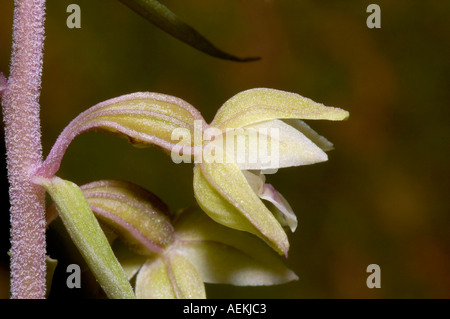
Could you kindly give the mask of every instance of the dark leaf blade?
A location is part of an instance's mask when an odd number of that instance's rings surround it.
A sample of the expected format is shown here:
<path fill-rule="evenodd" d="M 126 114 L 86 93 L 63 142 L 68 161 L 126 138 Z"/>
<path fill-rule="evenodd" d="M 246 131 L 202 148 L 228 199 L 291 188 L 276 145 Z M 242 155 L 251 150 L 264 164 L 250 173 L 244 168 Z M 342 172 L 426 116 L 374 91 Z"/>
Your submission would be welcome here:
<path fill-rule="evenodd" d="M 143 17 L 148 20 L 161 29 L 181 41 L 193 47 L 202 52 L 214 57 L 239 62 L 247 62 L 259 60 L 261 57 L 238 57 L 223 51 L 219 49 L 192 27 L 185 23 L 176 15 L 165 6 L 156 0 L 118 0 Z"/>

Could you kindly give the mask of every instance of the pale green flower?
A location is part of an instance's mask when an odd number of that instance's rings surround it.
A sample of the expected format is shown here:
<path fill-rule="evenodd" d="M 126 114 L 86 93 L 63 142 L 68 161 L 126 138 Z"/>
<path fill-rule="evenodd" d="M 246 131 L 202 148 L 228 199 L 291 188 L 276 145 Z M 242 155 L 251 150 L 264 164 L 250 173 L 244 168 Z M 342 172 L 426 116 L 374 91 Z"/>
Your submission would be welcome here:
<path fill-rule="evenodd" d="M 206 298 L 204 282 L 230 284 L 242 286 L 253 285 L 271 285 L 284 283 L 298 278 L 292 271 L 285 267 L 277 254 L 257 238 L 247 233 L 235 231 L 216 223 L 209 218 L 196 206 L 172 216 L 165 205 L 155 195 L 136 185 L 127 182 L 108 180 L 89 183 L 81 188 L 92 210 L 103 225 L 114 232 L 119 240 L 115 240 L 113 246 L 115 253 L 129 279 L 135 278 L 135 293 L 137 298 L 162 298 L 167 299 Z"/>
<path fill-rule="evenodd" d="M 208 125 L 198 110 L 185 101 L 168 95 L 153 93 L 133 93 L 99 103 L 82 113 L 67 126 L 59 137 L 44 163 L 36 169 L 35 175 L 52 177 L 58 169 L 65 151 L 73 139 L 80 133 L 93 130 L 110 132 L 126 136 L 135 145 L 156 144 L 174 154 L 180 152 L 184 159 L 195 159 L 194 178 L 194 194 L 201 208 L 215 221 L 225 226 L 255 234 L 281 254 L 287 255 L 289 243 L 283 226 L 289 226 L 293 232 L 297 224 L 296 216 L 284 197 L 265 181 L 264 173 L 273 172 L 280 168 L 311 164 L 328 160 L 325 151 L 332 149 L 332 144 L 300 120 L 344 120 L 349 116 L 348 112 L 338 108 L 328 107 L 296 94 L 277 90 L 260 88 L 242 92 L 229 99 L 218 111 L 213 121 Z M 174 141 L 174 132 L 183 129 L 187 138 Z M 244 145 L 234 148 L 234 139 L 244 139 Z M 251 132 L 257 132 L 257 144 L 251 143 Z M 271 203 L 272 211 L 261 200 Z M 212 137 L 204 139 L 210 132 L 215 132 Z"/>
<path fill-rule="evenodd" d="M 197 201 L 204 211 L 217 222 L 232 228 L 247 231 L 260 237 L 280 253 L 287 255 L 290 244 L 281 225 L 287 225 L 294 231 L 298 223 L 292 209 L 282 195 L 277 192 L 271 185 L 265 184 L 264 176 L 261 172 L 285 167 L 311 164 L 328 160 L 325 151 L 332 149 L 332 144 L 298 119 L 315 120 L 345 120 L 348 116 L 348 112 L 338 108 L 328 107 L 296 94 L 270 89 L 252 89 L 238 94 L 226 102 L 218 111 L 210 126 L 224 132 L 223 138 L 204 143 L 203 147 L 208 147 L 208 142 L 223 146 L 225 162 L 212 162 L 205 160 L 196 164 L 194 175 L 194 190 Z M 276 149 L 278 158 L 270 161 L 255 160 L 262 151 L 260 144 L 252 150 L 250 143 L 245 143 L 244 149 L 236 149 L 235 151 L 244 153 L 243 161 L 229 160 L 236 159 L 236 154 L 228 155 L 227 138 L 235 138 L 241 134 L 248 134 L 249 129 L 267 133 L 274 128 L 277 134 L 267 134 L 264 139 L 268 143 L 262 143 L 262 148 Z M 260 198 L 271 202 L 275 207 L 275 213 L 278 218 L 264 205 Z"/>

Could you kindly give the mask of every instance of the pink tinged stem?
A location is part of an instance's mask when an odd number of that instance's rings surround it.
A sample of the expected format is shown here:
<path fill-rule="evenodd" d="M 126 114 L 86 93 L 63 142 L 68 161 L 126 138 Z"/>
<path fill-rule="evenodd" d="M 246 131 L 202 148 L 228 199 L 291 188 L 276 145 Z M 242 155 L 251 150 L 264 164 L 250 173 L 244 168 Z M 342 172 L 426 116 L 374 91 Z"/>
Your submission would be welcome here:
<path fill-rule="evenodd" d="M 44 188 L 30 182 L 31 172 L 42 162 L 41 139 L 39 113 L 40 108 L 39 101 L 42 69 L 45 13 L 45 0 L 15 0 L 12 54 L 10 76 L 2 97 L 8 175 L 10 185 L 11 223 L 11 298 L 45 298 L 45 283 L 46 270 L 45 257 L 46 252 L 45 233 L 46 226 L 45 217 L 45 196 Z"/>

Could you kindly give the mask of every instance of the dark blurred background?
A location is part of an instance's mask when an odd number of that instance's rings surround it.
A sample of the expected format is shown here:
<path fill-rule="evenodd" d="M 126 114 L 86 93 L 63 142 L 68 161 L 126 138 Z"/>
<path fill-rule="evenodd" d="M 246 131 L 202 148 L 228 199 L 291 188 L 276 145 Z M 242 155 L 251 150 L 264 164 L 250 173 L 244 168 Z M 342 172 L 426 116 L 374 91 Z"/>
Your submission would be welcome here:
<path fill-rule="evenodd" d="M 124 94 L 139 91 L 154 91 L 178 96 L 198 108 L 207 121 L 211 121 L 217 109 L 234 94 L 253 87 L 267 87 L 295 92 L 327 105 L 340 107 L 351 112 L 347 122 L 309 122 L 312 127 L 335 144 L 327 162 L 315 165 L 283 169 L 267 178 L 289 201 L 299 218 L 299 228 L 290 236 L 291 246 L 287 265 L 299 275 L 299 281 L 274 287 L 237 287 L 222 285 L 207 285 L 209 298 L 450 298 L 449 144 L 450 92 L 450 1 L 375 1 L 381 8 L 381 29 L 368 29 L 366 7 L 373 1 L 253 0 L 169 0 L 161 1 L 219 47 L 239 56 L 261 56 L 262 60 L 250 63 L 234 63 L 209 57 L 170 37 L 117 1 L 97 0 L 48 0 L 45 54 L 41 103 L 43 144 L 45 156 L 60 132 L 80 112 L 101 101 Z M 146 187 L 162 198 L 175 211 L 194 202 L 192 187 L 192 164 L 176 165 L 158 149 L 135 149 L 124 140 L 102 133 L 87 133 L 76 138 L 66 153 L 58 176 L 81 184 L 104 178 L 126 179 Z M 0 1 L 0 70 L 8 74 L 10 56 L 13 1 Z M 8 298 L 9 207 L 4 186 L 2 201 L 0 291 L 1 297 Z M 81 29 L 68 29 L 66 8 L 71 2 L 81 6 Z M 378 264 L 381 268 L 381 289 L 369 289 L 366 285 L 368 264 Z"/>

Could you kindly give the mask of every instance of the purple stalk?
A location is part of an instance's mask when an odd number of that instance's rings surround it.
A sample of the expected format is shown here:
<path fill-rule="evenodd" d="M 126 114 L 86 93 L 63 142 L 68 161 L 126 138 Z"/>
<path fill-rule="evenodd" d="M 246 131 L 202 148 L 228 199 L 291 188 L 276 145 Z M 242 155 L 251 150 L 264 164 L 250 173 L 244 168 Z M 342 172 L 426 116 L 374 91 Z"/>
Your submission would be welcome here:
<path fill-rule="evenodd" d="M 44 188 L 31 182 L 31 173 L 42 161 L 41 139 L 39 113 L 40 109 L 39 102 L 42 69 L 45 13 L 45 0 L 15 0 L 12 55 L 10 75 L 2 96 L 8 175 L 10 186 L 9 190 L 11 209 L 11 298 L 45 298 L 45 277 L 46 273 L 45 256 L 46 252 L 45 233 L 46 226 L 45 217 L 45 195 Z"/>

